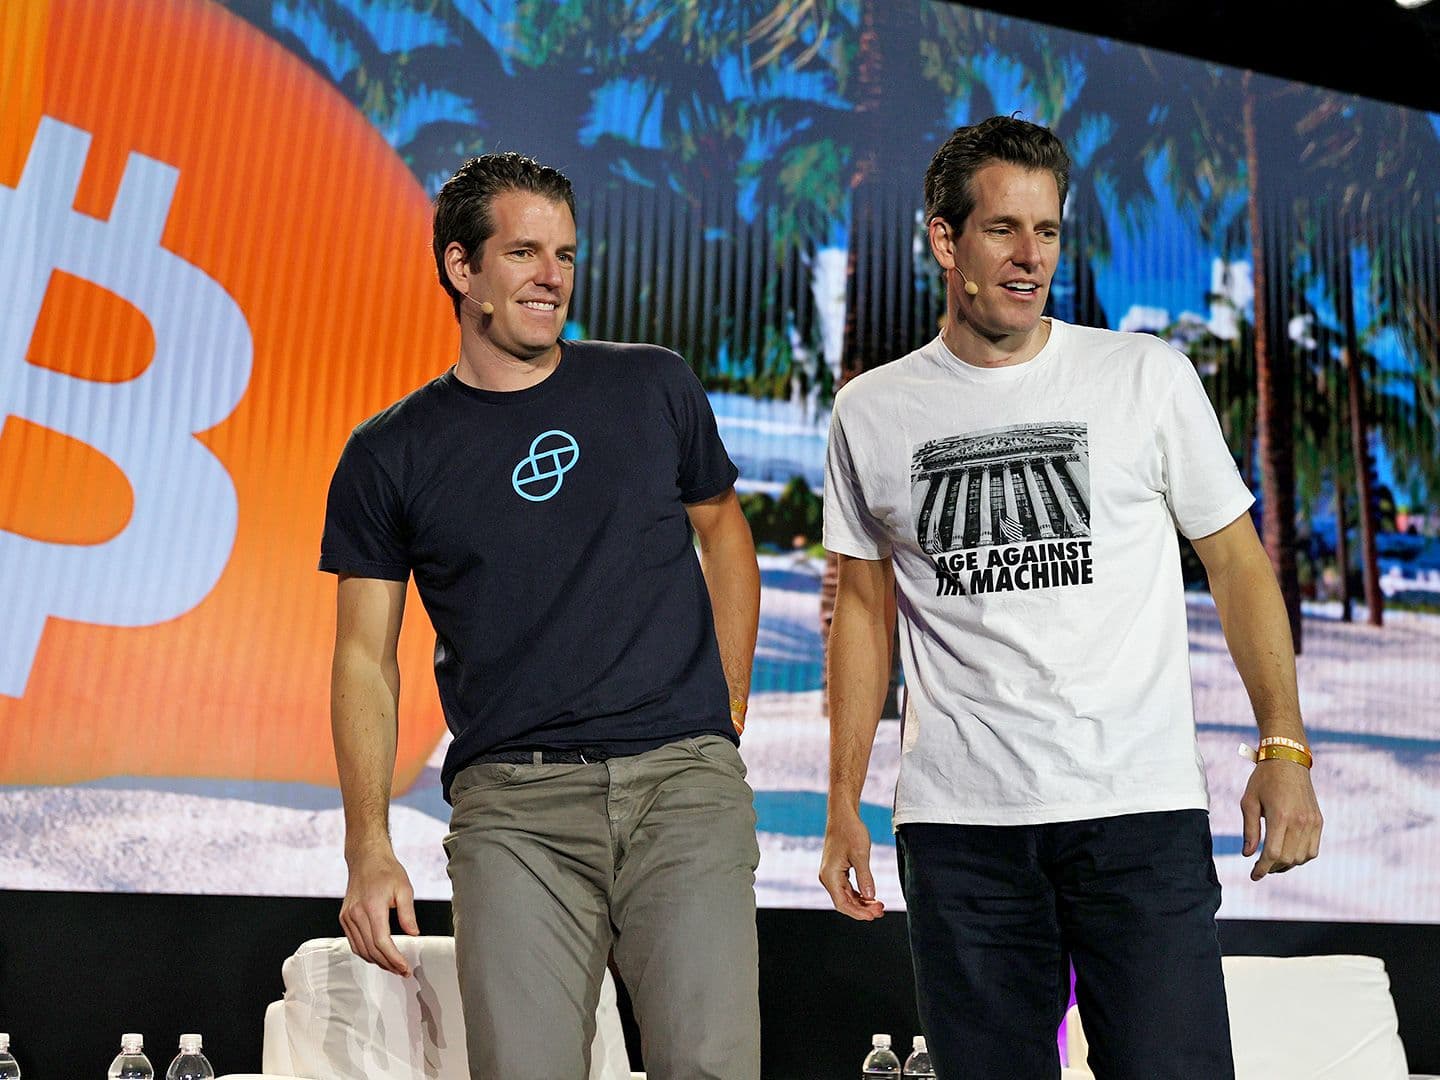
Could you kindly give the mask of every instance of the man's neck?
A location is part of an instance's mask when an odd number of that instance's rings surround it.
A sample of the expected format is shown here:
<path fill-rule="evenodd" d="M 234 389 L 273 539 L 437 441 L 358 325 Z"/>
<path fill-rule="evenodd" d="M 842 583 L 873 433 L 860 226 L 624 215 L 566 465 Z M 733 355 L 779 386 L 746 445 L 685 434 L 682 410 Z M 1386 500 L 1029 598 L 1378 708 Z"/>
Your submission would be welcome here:
<path fill-rule="evenodd" d="M 989 369 L 1019 365 L 1031 360 L 1041 351 L 1048 340 L 1051 332 L 1050 320 L 1044 317 L 1028 332 L 995 338 L 979 333 L 951 307 L 941 339 L 951 353 L 963 362 L 978 368 Z"/>
<path fill-rule="evenodd" d="M 562 348 L 557 344 L 533 360 L 520 358 L 497 348 L 482 338 L 466 335 L 462 338 L 460 354 L 455 366 L 455 375 L 464 384 L 483 390 L 505 392 L 527 389 L 542 382 L 552 374 L 560 362 Z"/>

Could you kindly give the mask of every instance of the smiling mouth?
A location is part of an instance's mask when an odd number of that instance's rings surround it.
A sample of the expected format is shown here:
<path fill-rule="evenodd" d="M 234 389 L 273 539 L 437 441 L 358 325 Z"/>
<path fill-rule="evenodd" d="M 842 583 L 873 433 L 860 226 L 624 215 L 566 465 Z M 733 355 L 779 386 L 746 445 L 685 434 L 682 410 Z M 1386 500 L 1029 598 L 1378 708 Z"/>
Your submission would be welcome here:
<path fill-rule="evenodd" d="M 1039 287 L 1036 283 L 1022 282 L 1012 282 L 1001 286 L 1007 291 L 1020 296 L 1029 296 L 1034 294 L 1039 291 Z"/>
<path fill-rule="evenodd" d="M 523 301 L 519 304 L 526 309 L 543 313 L 552 313 L 557 309 L 558 304 L 554 302 L 544 301 Z"/>

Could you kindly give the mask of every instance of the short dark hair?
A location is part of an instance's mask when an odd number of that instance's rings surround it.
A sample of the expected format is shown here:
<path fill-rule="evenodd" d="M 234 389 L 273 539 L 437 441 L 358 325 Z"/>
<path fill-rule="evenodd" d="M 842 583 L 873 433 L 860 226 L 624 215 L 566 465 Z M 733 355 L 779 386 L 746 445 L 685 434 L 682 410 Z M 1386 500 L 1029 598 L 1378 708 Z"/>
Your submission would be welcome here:
<path fill-rule="evenodd" d="M 1018 165 L 1027 169 L 1050 171 L 1054 177 L 1062 210 L 1068 189 L 1070 158 L 1059 139 L 1047 128 L 1015 117 L 994 116 L 974 125 L 957 128 L 935 154 L 925 174 L 924 186 L 926 223 L 939 217 L 956 230 L 961 229 L 976 205 L 972 182 L 974 174 L 986 165 L 996 161 Z"/>
<path fill-rule="evenodd" d="M 463 296 L 450 281 L 444 262 L 444 252 L 451 243 L 459 243 L 466 252 L 472 269 L 478 269 L 483 244 L 496 231 L 491 209 L 494 197 L 510 191 L 531 192 L 555 202 L 564 202 L 574 218 L 575 200 L 571 182 L 562 172 L 515 152 L 504 152 L 468 158 L 441 187 L 434 200 L 432 244 L 440 284 L 450 296 L 458 322 Z"/>

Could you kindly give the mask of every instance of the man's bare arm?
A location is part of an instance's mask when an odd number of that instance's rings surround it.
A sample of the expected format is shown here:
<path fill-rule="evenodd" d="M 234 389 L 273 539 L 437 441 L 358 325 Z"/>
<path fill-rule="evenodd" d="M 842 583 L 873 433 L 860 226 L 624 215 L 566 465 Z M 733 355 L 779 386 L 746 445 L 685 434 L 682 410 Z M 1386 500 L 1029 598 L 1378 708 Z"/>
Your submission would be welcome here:
<path fill-rule="evenodd" d="M 1274 573 L 1248 515 L 1243 515 L 1228 526 L 1192 543 L 1206 568 L 1210 586 L 1230 653 L 1250 698 L 1261 737 L 1278 736 L 1308 744 L 1300 713 L 1293 645 L 1287 613 Z M 1265 823 L 1264 851 L 1252 869 L 1252 880 L 1308 862 L 1318 855 L 1323 823 L 1308 767 L 1277 758 L 1257 763 L 1241 802 L 1245 856 L 1259 849 L 1262 818 Z"/>
<path fill-rule="evenodd" d="M 405 582 L 340 575 L 337 585 L 337 626 L 332 672 L 332 731 L 345 816 L 345 856 L 350 875 L 339 920 L 355 954 L 395 974 L 409 975 L 408 966 L 390 938 L 390 911 L 395 908 L 402 931 L 418 935 L 411 883 L 392 850 L 388 820 L 391 786 L 395 763 L 400 684 L 397 648 L 406 595 Z"/>
<path fill-rule="evenodd" d="M 894 580 L 891 559 L 867 560 L 840 555 L 838 559 L 838 586 L 830 638 L 827 689 L 831 736 L 829 791 L 825 840 L 819 877 L 838 911 L 865 922 L 883 916 L 883 904 L 877 899 L 870 867 L 870 836 L 859 814 L 863 787 L 889 679 L 895 620 Z"/>
<path fill-rule="evenodd" d="M 716 497 L 685 507 L 699 542 L 700 561 L 710 599 L 721 660 L 729 690 L 732 722 L 738 734 L 743 727 L 758 629 L 760 587 L 758 566 L 751 532 L 733 488 Z"/>

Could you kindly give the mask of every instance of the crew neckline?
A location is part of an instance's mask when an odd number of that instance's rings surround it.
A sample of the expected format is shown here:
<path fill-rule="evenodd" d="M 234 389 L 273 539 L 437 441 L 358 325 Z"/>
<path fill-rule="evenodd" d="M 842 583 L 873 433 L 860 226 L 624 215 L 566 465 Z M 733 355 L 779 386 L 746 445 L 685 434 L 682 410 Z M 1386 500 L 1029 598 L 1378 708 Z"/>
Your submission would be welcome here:
<path fill-rule="evenodd" d="M 498 405 L 515 405 L 540 399 L 568 379 L 570 370 L 574 365 L 573 347 L 575 343 L 562 339 L 557 342 L 562 352 L 555 368 L 543 380 L 530 386 L 514 390 L 494 390 L 471 386 L 459 378 L 456 370 L 457 364 L 453 363 L 440 378 L 443 383 L 465 396 L 477 401 Z"/>
<path fill-rule="evenodd" d="M 1053 317 L 1044 317 L 1050 329 L 1047 341 L 1035 355 L 1022 363 L 997 367 L 981 367 L 970 363 L 955 355 L 943 340 L 943 332 L 934 338 L 929 349 L 934 360 L 949 373 L 954 373 L 968 380 L 981 383 L 996 383 L 1012 381 L 1045 367 L 1058 349 L 1058 343 L 1066 332 L 1067 324 Z"/>

